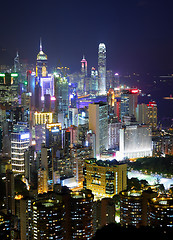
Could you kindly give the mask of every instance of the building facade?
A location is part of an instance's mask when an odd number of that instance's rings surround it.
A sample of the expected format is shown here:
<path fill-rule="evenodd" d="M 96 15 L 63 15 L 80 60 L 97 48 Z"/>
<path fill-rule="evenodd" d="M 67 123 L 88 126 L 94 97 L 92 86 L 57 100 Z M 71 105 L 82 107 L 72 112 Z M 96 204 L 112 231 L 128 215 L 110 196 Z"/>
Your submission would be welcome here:
<path fill-rule="evenodd" d="M 98 54 L 98 66 L 99 82 L 99 87 L 98 85 L 99 90 L 99 94 L 101 94 L 101 95 L 106 93 L 106 47 L 104 43 L 100 43 L 99 45 Z"/>
<path fill-rule="evenodd" d="M 15 124 L 13 128 L 13 132 L 11 134 L 11 153 L 12 171 L 13 171 L 15 175 L 19 174 L 23 174 L 25 173 L 25 169 L 24 152 L 28 149 L 29 145 L 30 137 L 29 130 L 26 123 L 22 123 L 20 122 L 16 124 Z"/>
<path fill-rule="evenodd" d="M 89 130 L 92 130 L 93 132 L 96 136 L 96 157 L 99 158 L 101 153 L 108 148 L 108 117 L 107 119 L 108 113 L 108 107 L 106 103 L 100 102 L 99 103 L 91 104 L 89 104 Z"/>
<path fill-rule="evenodd" d="M 143 157 L 152 156 L 152 147 L 151 128 L 147 125 L 128 125 L 130 126 L 125 126 L 120 129 L 120 137 L 119 148 L 119 152 L 117 152 L 117 156 L 121 159 L 120 160 L 127 158 L 136 158 Z"/>
<path fill-rule="evenodd" d="M 109 161 L 107 160 L 105 161 L 93 159 L 90 159 L 85 161 L 84 175 L 84 187 L 91 190 L 94 195 L 96 199 L 107 198 L 113 197 L 115 194 L 119 194 L 119 192 L 126 189 L 127 185 L 127 166 L 126 164 L 122 164 L 118 162 L 115 160 Z"/>
<path fill-rule="evenodd" d="M 48 200 L 44 199 L 43 200 L 39 200 L 34 202 L 33 205 L 33 226 L 34 234 L 33 239 L 40 239 L 38 240 L 45 239 L 54 239 L 61 240 L 65 238 L 63 236 L 64 232 L 63 223 L 65 211 L 65 206 L 63 206 L 62 201 L 58 200 L 46 199 Z"/>
<path fill-rule="evenodd" d="M 93 199 L 94 197 L 91 191 L 87 190 L 82 190 L 84 191 L 76 192 L 72 192 L 71 197 L 71 209 L 72 229 L 72 238 L 70 239 L 74 239 L 78 240 L 80 239 L 84 240 L 88 240 L 92 238 L 93 234 Z"/>

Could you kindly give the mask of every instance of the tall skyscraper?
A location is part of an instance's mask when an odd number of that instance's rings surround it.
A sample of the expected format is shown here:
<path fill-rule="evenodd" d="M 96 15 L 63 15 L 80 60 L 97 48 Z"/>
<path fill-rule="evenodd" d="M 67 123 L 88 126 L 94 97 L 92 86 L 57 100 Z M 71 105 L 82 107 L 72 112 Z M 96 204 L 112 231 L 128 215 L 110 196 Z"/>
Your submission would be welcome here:
<path fill-rule="evenodd" d="M 98 56 L 98 65 L 99 81 L 99 94 L 105 94 L 106 92 L 106 47 L 104 43 L 100 43 L 99 45 Z"/>
<path fill-rule="evenodd" d="M 91 73 L 91 92 L 95 94 L 96 93 L 98 92 L 98 71 L 93 67 L 92 66 Z"/>
<path fill-rule="evenodd" d="M 47 70 L 47 55 L 43 52 L 42 47 L 42 42 L 40 38 L 40 50 L 37 56 L 36 67 L 36 77 L 46 77 L 48 73 Z"/>
<path fill-rule="evenodd" d="M 57 239 L 61 240 L 64 239 L 63 236 L 64 232 L 63 225 L 65 210 L 65 206 L 63 205 L 61 200 L 47 199 L 42 199 L 44 200 L 35 201 L 33 204 L 33 219 L 34 219 L 33 223 L 34 235 L 33 239 Z"/>
<path fill-rule="evenodd" d="M 15 203 L 14 194 L 15 196 L 14 187 L 14 175 L 12 171 L 8 169 L 7 168 L 6 175 L 6 201 L 7 213 L 9 213 L 15 215 Z"/>
<path fill-rule="evenodd" d="M 72 229 L 72 238 L 70 239 L 79 239 L 88 240 L 92 238 L 93 234 L 93 201 L 94 197 L 91 191 L 89 190 L 81 190 L 83 191 L 73 192 L 71 194 L 71 209 Z"/>
<path fill-rule="evenodd" d="M 64 126 L 68 127 L 68 119 L 67 121 L 69 114 L 69 96 L 68 81 L 66 77 L 61 77 L 60 75 L 56 74 L 54 76 L 54 80 L 55 88 L 54 86 L 55 92 L 55 99 L 56 97 L 55 104 L 55 114 L 56 112 L 58 122 L 61 122 L 63 128 Z"/>
<path fill-rule="evenodd" d="M 17 50 L 16 57 L 14 59 L 14 72 L 19 72 L 20 70 L 20 68 L 19 55 Z"/>
<path fill-rule="evenodd" d="M 148 203 L 152 198 L 156 199 L 157 194 L 158 193 L 151 190 L 143 190 L 145 191 L 139 190 L 133 190 L 135 189 L 128 191 L 129 190 L 122 191 L 120 194 L 120 221 L 121 225 L 126 226 L 130 225 L 139 227 L 140 225 L 146 226 L 148 221 Z M 154 214 L 151 214 L 153 219 L 154 219 Z M 162 212 L 164 210 L 160 209 L 160 212 Z M 158 210 L 160 206 L 159 207 L 157 203 L 157 206 Z M 157 218 L 155 219 L 159 219 L 161 218 Z"/>
<path fill-rule="evenodd" d="M 121 98 L 121 121 L 123 121 L 123 117 L 126 116 L 131 116 L 136 117 L 136 110 L 138 101 L 139 89 L 125 89 L 122 91 Z"/>
<path fill-rule="evenodd" d="M 100 102 L 99 103 L 91 104 L 89 104 L 89 130 L 92 130 L 95 135 L 96 133 L 96 157 L 99 158 L 101 153 L 106 149 L 108 148 L 108 117 L 107 119 L 108 113 L 108 107 L 106 103 Z"/>
<path fill-rule="evenodd" d="M 27 123 L 22 122 L 18 122 L 18 123 L 14 125 L 12 134 L 11 135 L 11 154 L 12 170 L 14 173 L 15 174 L 24 174 L 25 172 L 24 152 L 28 149 L 29 145 L 29 140 L 30 136 L 28 126 L 27 128 Z"/>
<path fill-rule="evenodd" d="M 83 54 L 83 59 L 81 61 L 81 69 L 82 75 L 83 73 L 86 77 L 87 75 L 87 62 L 84 55 Z"/>
<path fill-rule="evenodd" d="M 30 197 L 25 197 L 20 200 L 20 228 L 21 240 L 29 240 L 33 239 L 33 206 L 33 199 L 29 198 Z"/>
<path fill-rule="evenodd" d="M 47 193 L 48 191 L 48 171 L 44 168 L 40 168 L 38 171 L 38 194 L 40 194 Z"/>
<path fill-rule="evenodd" d="M 148 110 L 148 124 L 153 128 L 151 129 L 156 129 L 157 127 L 157 106 L 156 102 L 152 101 L 154 102 L 149 102 L 149 104 L 147 104 Z"/>

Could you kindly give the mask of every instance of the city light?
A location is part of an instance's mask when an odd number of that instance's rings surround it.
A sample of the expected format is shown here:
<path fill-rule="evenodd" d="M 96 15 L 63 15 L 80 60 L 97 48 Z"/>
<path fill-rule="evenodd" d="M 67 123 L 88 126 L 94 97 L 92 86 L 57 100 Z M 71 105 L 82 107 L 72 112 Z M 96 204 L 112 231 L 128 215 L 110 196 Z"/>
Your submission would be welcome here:
<path fill-rule="evenodd" d="M 11 77 L 18 77 L 18 73 L 11 73 Z"/>
<path fill-rule="evenodd" d="M 21 140 L 28 139 L 29 139 L 30 135 L 29 133 L 27 133 L 19 135 L 22 136 L 20 138 Z"/>

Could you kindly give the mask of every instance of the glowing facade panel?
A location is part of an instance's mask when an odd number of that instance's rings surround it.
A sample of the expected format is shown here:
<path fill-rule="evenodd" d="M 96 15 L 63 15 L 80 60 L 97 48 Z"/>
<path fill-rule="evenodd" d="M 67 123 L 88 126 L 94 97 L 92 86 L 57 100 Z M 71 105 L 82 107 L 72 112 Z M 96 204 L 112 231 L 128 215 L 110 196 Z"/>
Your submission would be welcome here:
<path fill-rule="evenodd" d="M 41 92 L 41 99 L 44 100 L 44 95 L 46 94 L 50 94 L 51 97 L 55 96 L 54 95 L 54 79 L 53 75 L 51 75 L 47 77 L 42 77 L 40 78 Z"/>
<path fill-rule="evenodd" d="M 53 119 L 53 113 L 51 112 L 35 112 L 34 115 L 35 124 L 38 125 L 36 124 L 41 124 L 52 123 Z"/>
<path fill-rule="evenodd" d="M 149 126 L 145 125 L 142 126 L 138 125 L 130 125 L 132 126 L 127 126 L 124 128 L 120 129 L 120 154 L 122 157 L 123 158 L 137 158 L 141 157 L 152 156 L 152 146 L 151 129 Z"/>

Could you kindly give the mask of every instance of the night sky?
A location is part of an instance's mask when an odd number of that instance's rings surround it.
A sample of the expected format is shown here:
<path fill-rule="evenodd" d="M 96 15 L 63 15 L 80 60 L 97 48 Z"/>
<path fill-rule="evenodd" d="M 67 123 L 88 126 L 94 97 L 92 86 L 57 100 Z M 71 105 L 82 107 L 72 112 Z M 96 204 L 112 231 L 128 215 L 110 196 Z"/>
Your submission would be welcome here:
<path fill-rule="evenodd" d="M 97 59 L 98 43 L 105 42 L 107 49 L 107 68 L 120 72 L 149 72 L 165 74 L 173 72 L 173 1 L 169 0 L 159 0 L 155 1 L 151 0 L 107 0 L 103 1 L 91 0 L 70 1 L 64 0 L 47 0 L 24 1 L 18 0 L 14 1 L 8 0 L 4 0 L 1 4 L 0 19 L 1 25 L 0 50 L 0 64 L 12 64 L 17 49 L 21 59 L 28 59 L 28 63 L 35 63 L 36 57 L 39 50 L 39 40 L 42 36 L 43 50 L 48 56 L 49 66 L 51 67 L 59 65 L 70 67 L 71 72 L 80 71 L 80 62 L 83 54 L 85 55 L 90 67 L 97 66 Z"/>

